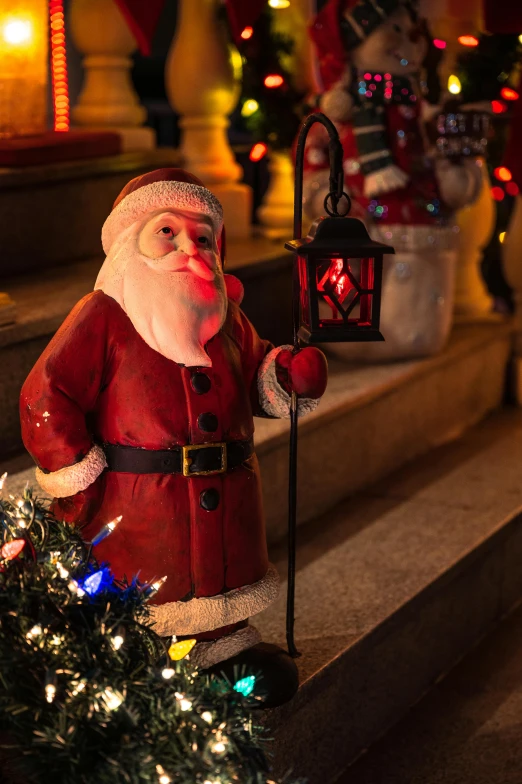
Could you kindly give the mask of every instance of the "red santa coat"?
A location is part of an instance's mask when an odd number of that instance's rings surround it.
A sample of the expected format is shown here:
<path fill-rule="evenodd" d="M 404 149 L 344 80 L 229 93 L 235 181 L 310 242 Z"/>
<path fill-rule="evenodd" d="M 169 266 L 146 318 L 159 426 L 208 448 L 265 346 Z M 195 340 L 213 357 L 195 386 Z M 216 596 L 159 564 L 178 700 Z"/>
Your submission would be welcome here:
<path fill-rule="evenodd" d="M 238 306 L 230 301 L 224 328 L 206 345 L 212 368 L 183 368 L 152 349 L 142 340 L 118 302 L 100 291 L 94 291 L 79 302 L 49 344 L 25 382 L 21 395 L 21 419 L 24 444 L 39 466 L 46 472 L 74 471 L 95 444 L 109 443 L 161 451 L 175 446 L 251 439 L 254 429 L 253 414 L 263 414 L 259 388 L 266 414 L 278 413 L 267 399 L 275 401 L 282 391 L 270 389 L 271 356 L 279 351 L 260 338 Z M 88 541 L 109 521 L 121 514 L 124 520 L 96 549 L 98 559 L 109 562 L 116 578 L 139 576 L 141 582 L 165 575 L 169 576 L 156 600 L 174 610 L 174 628 L 161 627 L 164 633 L 194 633 L 234 623 L 264 609 L 273 599 L 276 591 L 275 579 L 268 562 L 258 464 L 254 454 L 245 464 L 219 475 L 185 477 L 181 474 L 134 474 L 105 471 L 83 491 L 55 501 L 54 509 L 66 520 L 80 524 Z M 202 493 L 210 489 L 219 491 L 218 508 L 208 512 L 201 504 Z M 208 376 L 211 388 L 199 395 L 190 382 L 196 371 Z M 198 417 L 209 412 L 218 418 L 215 432 L 203 432 L 198 425 Z M 202 597 L 217 597 L 221 604 L 214 602 L 214 615 L 201 619 Z M 261 370 L 266 380 L 265 388 L 257 386 Z M 247 585 L 240 593 L 232 590 Z"/>

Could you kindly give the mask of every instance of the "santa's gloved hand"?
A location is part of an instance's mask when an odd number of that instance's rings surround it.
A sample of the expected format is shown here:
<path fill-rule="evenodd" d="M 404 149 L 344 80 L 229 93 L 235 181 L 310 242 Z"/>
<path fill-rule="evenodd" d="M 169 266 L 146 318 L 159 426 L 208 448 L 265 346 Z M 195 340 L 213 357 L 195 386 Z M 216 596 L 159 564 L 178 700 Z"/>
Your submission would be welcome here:
<path fill-rule="evenodd" d="M 318 399 L 324 394 L 327 383 L 327 361 L 323 353 L 315 347 L 307 347 L 295 353 L 288 349 L 281 350 L 276 356 L 276 374 L 277 380 L 281 387 L 290 395 L 294 390 L 299 398 Z"/>

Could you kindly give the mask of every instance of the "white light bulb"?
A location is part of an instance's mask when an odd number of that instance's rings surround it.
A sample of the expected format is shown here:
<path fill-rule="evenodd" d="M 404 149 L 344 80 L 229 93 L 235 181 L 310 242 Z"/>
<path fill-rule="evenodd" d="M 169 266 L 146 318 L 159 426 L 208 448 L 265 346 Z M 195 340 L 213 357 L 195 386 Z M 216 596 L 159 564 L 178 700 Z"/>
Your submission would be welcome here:
<path fill-rule="evenodd" d="M 57 562 L 56 564 L 56 568 L 59 574 L 62 579 L 67 579 L 70 575 L 69 571 L 65 568 L 61 562 Z"/>
<path fill-rule="evenodd" d="M 212 723 L 213 719 L 212 713 L 210 711 L 206 711 L 201 714 L 202 719 L 208 723 Z"/>
<path fill-rule="evenodd" d="M 31 39 L 32 31 L 31 25 L 29 21 L 13 19 L 5 24 L 2 31 L 4 41 L 9 44 L 14 45 L 26 43 Z"/>
<path fill-rule="evenodd" d="M 34 637 L 39 636 L 42 634 L 42 627 L 38 624 L 36 624 L 27 632 L 26 637 L 27 639 L 32 640 Z"/>
<path fill-rule="evenodd" d="M 52 703 L 54 700 L 56 693 L 56 687 L 54 684 L 50 683 L 45 686 L 45 693 L 46 699 L 48 703 Z"/>
<path fill-rule="evenodd" d="M 165 771 L 162 766 L 158 764 L 157 766 L 156 764 L 156 772 L 158 773 L 159 779 L 159 784 L 171 784 L 171 779 Z"/>
<path fill-rule="evenodd" d="M 124 642 L 124 639 L 122 635 L 118 634 L 116 634 L 112 639 L 112 645 L 115 650 L 119 650 L 122 646 Z"/>
<path fill-rule="evenodd" d="M 107 526 L 111 533 L 113 532 L 123 517 L 124 516 L 120 515 L 108 523 Z"/>
<path fill-rule="evenodd" d="M 182 693 L 176 692 L 175 695 L 179 703 L 181 711 L 187 711 L 191 709 L 192 707 L 192 702 L 186 698 Z"/>
<path fill-rule="evenodd" d="M 123 696 L 119 693 L 114 691 L 111 687 L 107 687 L 103 693 L 103 699 L 106 706 L 108 710 L 112 711 L 116 710 L 120 707 L 124 700 Z"/>
<path fill-rule="evenodd" d="M 5 472 L 0 476 L 0 493 L 3 489 L 4 485 L 7 478 L 8 474 L 9 473 Z"/>
<path fill-rule="evenodd" d="M 162 677 L 167 680 L 171 679 L 175 674 L 175 670 L 169 667 L 162 669 Z"/>

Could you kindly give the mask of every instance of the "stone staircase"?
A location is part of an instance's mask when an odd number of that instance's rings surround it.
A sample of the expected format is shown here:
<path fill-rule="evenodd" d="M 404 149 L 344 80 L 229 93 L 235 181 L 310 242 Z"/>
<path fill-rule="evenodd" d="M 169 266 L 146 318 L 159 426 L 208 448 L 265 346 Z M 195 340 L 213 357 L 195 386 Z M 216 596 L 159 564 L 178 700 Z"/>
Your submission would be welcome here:
<path fill-rule="evenodd" d="M 333 782 L 352 762 L 402 716 L 522 595 L 522 490 L 517 455 L 522 456 L 522 413 L 502 406 L 511 347 L 511 324 L 484 323 L 456 328 L 448 347 L 438 358 L 377 367 L 351 367 L 332 361 L 329 388 L 320 408 L 300 424 L 299 469 L 299 535 L 296 628 L 302 686 L 293 703 L 266 716 L 276 737 L 274 765 L 279 775 L 291 767 L 311 784 Z M 285 571 L 286 485 L 288 445 L 288 422 L 258 420 L 256 442 L 263 475 L 268 534 L 273 558 L 283 576 Z M 255 620 L 265 639 L 284 645 L 284 590 L 279 602 Z M 1 466 L 10 471 L 9 490 L 15 492 L 34 479 L 28 456 L 20 455 Z M 268 262 L 285 266 L 276 258 Z"/>

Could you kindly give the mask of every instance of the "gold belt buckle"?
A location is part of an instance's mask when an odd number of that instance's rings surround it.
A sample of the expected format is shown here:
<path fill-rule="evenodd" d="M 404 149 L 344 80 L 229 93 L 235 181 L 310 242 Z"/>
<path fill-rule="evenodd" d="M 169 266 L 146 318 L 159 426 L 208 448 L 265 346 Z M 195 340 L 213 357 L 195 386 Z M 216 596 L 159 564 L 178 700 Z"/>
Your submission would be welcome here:
<path fill-rule="evenodd" d="M 188 477 L 200 476 L 205 475 L 222 474 L 227 471 L 227 444 L 224 442 L 216 442 L 218 443 L 196 445 L 190 444 L 182 446 L 182 462 L 183 476 Z M 211 470 L 190 472 L 190 467 L 192 463 L 192 459 L 189 455 L 189 452 L 209 448 L 221 448 L 221 466 L 219 469 Z"/>

